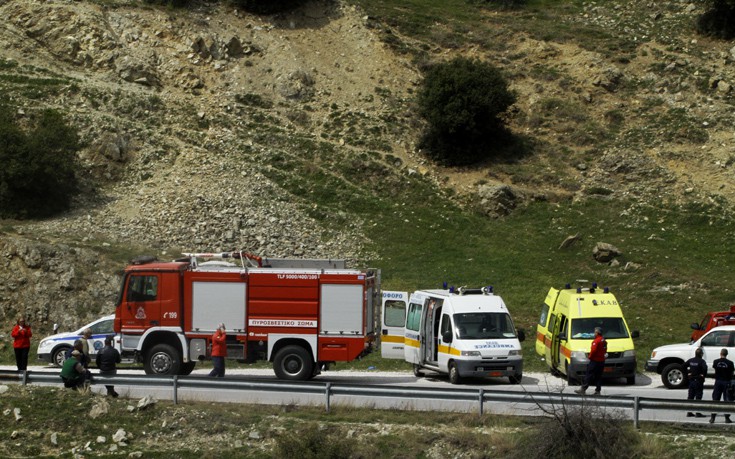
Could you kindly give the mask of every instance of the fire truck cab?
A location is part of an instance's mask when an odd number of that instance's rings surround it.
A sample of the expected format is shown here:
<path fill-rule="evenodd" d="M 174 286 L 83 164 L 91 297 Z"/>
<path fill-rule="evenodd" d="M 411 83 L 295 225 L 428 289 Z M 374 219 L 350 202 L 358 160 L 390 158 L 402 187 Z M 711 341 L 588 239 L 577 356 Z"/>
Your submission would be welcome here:
<path fill-rule="evenodd" d="M 342 260 L 305 260 L 263 259 L 239 252 L 184 254 L 185 258 L 171 262 L 161 262 L 149 257 L 139 258 L 126 268 L 115 314 L 115 331 L 120 335 L 122 353 L 143 362 L 146 374 L 185 375 L 192 372 L 197 361 L 211 357 L 211 338 L 219 323 L 224 323 L 227 331 L 227 358 L 248 362 L 264 359 L 273 362 L 275 374 L 283 380 L 307 380 L 318 374 L 322 368 L 332 362 L 352 360 L 371 350 L 374 337 L 374 309 L 379 291 L 379 272 L 346 269 Z M 198 258 L 216 260 L 199 263 Z"/>

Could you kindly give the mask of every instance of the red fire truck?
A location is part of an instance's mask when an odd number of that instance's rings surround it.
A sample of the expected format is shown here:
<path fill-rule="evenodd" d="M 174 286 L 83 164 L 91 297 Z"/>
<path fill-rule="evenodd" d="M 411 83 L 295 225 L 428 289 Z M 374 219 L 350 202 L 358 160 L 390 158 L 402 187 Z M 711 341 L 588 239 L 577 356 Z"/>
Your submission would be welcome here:
<path fill-rule="evenodd" d="M 210 357 L 211 338 L 219 323 L 224 323 L 227 331 L 227 358 L 250 362 L 263 359 L 273 362 L 275 374 L 282 380 L 308 380 L 318 374 L 323 367 L 333 362 L 354 360 L 373 348 L 375 312 L 379 307 L 380 281 L 379 271 L 346 269 L 342 260 L 308 260 L 260 258 L 243 252 L 221 253 L 186 253 L 182 259 L 163 263 L 151 257 L 139 257 L 126 268 L 115 314 L 115 332 L 120 334 L 122 353 L 143 362 L 146 374 L 170 375 L 191 373 L 198 361 Z M 199 264 L 198 259 L 210 260 Z"/>

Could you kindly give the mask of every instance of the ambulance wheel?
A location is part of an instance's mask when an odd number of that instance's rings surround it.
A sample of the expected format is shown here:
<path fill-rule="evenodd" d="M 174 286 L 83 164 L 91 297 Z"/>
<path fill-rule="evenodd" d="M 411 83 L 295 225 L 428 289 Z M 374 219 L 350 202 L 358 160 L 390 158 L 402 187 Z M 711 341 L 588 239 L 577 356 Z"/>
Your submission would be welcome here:
<path fill-rule="evenodd" d="M 522 380 L 522 374 L 518 374 L 508 377 L 511 384 L 520 384 Z"/>
<path fill-rule="evenodd" d="M 53 364 L 58 367 L 62 367 L 64 362 L 66 358 L 66 352 L 71 348 L 67 346 L 60 346 L 53 351 L 52 360 Z"/>
<path fill-rule="evenodd" d="M 424 375 L 423 371 L 421 371 L 421 367 L 419 365 L 415 364 L 413 366 L 413 372 L 414 376 L 419 377 L 423 377 Z"/>
<path fill-rule="evenodd" d="M 449 366 L 449 380 L 451 384 L 458 384 L 461 382 L 461 378 L 459 374 L 459 372 L 455 363 L 450 361 Z"/>
<path fill-rule="evenodd" d="M 179 374 L 181 367 L 181 363 L 177 352 L 172 346 L 165 344 L 158 344 L 151 349 L 148 353 L 144 365 L 145 374 L 166 375 L 174 375 Z"/>
<path fill-rule="evenodd" d="M 313 374 L 313 363 L 309 353 L 303 347 L 294 345 L 287 346 L 278 351 L 274 359 L 274 370 L 277 377 L 284 380 L 310 380 Z"/>
<path fill-rule="evenodd" d="M 673 363 L 665 366 L 661 374 L 662 381 L 665 386 L 670 389 L 677 389 L 684 388 L 687 383 L 687 379 L 685 376 L 682 364 L 677 363 Z"/>

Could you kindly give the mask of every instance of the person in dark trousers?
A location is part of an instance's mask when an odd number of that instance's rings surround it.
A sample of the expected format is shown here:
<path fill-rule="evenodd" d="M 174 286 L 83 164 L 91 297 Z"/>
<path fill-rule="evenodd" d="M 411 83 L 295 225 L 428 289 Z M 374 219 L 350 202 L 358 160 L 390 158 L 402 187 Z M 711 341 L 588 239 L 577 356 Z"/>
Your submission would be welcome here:
<path fill-rule="evenodd" d="M 714 389 L 712 395 L 712 399 L 715 401 L 719 401 L 722 396 L 725 402 L 729 402 L 733 401 L 728 390 L 735 372 L 735 366 L 732 361 L 727 359 L 728 351 L 727 349 L 723 348 L 720 353 L 720 358 L 715 360 L 713 363 L 713 367 L 715 372 L 715 378 Z M 725 419 L 725 423 L 731 423 L 730 414 L 724 414 Z M 712 413 L 709 423 L 714 423 L 716 417 L 716 413 Z"/>
<path fill-rule="evenodd" d="M 97 353 L 96 360 L 96 364 L 99 370 L 99 374 L 103 376 L 114 376 L 116 373 L 116 364 L 121 363 L 121 357 L 119 351 L 113 347 L 113 336 L 109 336 L 105 338 L 105 346 Z M 115 398 L 120 395 L 114 390 L 114 385 L 106 385 L 107 395 Z"/>
<path fill-rule="evenodd" d="M 212 337 L 212 348 L 211 355 L 214 369 L 210 372 L 209 376 L 216 377 L 224 377 L 225 373 L 225 364 L 224 359 L 227 353 L 226 344 L 226 335 L 224 323 L 220 323 L 216 331 Z"/>
<path fill-rule="evenodd" d="M 81 363 L 86 370 L 89 366 L 90 360 L 89 361 L 83 351 L 83 342 L 81 339 L 77 339 L 73 344 L 73 347 L 67 351 L 66 355 L 66 359 L 72 358 L 72 352 L 75 350 L 79 351 L 81 355 Z"/>
<path fill-rule="evenodd" d="M 20 317 L 11 332 L 11 336 L 13 339 L 13 344 L 18 372 L 27 370 L 27 366 L 30 347 L 30 338 L 32 337 L 32 333 L 30 325 L 26 324 L 25 318 Z"/>
<path fill-rule="evenodd" d="M 707 372 L 707 367 L 706 362 L 702 359 L 703 351 L 701 348 L 697 348 L 694 357 L 686 361 L 684 365 L 684 371 L 687 375 L 689 383 L 689 387 L 687 400 L 701 400 L 703 395 L 703 390 L 704 382 Z M 686 417 L 705 417 L 702 413 L 697 412 L 697 413 L 688 412 Z"/>
<path fill-rule="evenodd" d="M 63 382 L 65 387 L 78 390 L 84 387 L 89 378 L 89 371 L 84 368 L 81 362 L 82 358 L 82 352 L 78 350 L 73 350 L 70 357 L 63 364 L 60 376 Z"/>
<path fill-rule="evenodd" d="M 585 380 L 581 388 L 575 391 L 577 393 L 581 395 L 585 395 L 588 388 L 594 384 L 596 388 L 595 389 L 594 395 L 600 395 L 601 391 L 601 384 L 607 350 L 607 343 L 603 335 L 601 327 L 595 327 L 595 336 L 591 344 L 590 351 L 588 355 L 589 363 L 587 367 Z"/>

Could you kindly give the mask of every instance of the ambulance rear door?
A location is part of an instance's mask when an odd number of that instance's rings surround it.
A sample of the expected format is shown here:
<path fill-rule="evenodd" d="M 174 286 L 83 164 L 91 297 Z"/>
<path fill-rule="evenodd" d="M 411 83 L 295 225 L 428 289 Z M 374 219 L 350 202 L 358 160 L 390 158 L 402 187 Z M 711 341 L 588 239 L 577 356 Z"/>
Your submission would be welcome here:
<path fill-rule="evenodd" d="M 381 355 L 383 358 L 404 359 L 404 342 L 406 318 L 408 299 L 408 293 L 395 291 L 382 291 L 382 298 L 381 321 Z"/>

